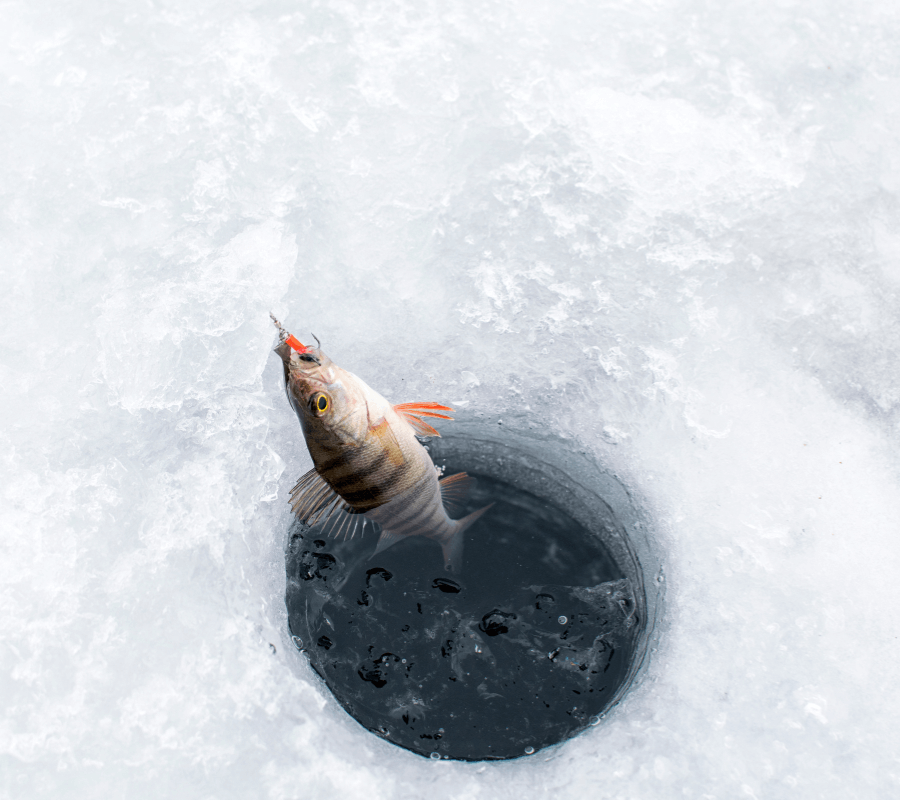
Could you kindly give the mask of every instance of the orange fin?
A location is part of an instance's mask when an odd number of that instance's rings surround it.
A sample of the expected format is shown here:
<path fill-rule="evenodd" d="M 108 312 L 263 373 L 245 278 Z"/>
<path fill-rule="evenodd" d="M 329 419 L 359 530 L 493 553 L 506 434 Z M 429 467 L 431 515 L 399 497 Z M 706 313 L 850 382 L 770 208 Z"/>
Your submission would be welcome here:
<path fill-rule="evenodd" d="M 401 415 L 411 426 L 417 435 L 424 437 L 440 437 L 440 433 L 432 426 L 416 417 L 409 415 L 403 414 Z"/>
<path fill-rule="evenodd" d="M 435 412 L 440 411 L 454 411 L 449 407 L 430 402 L 418 402 L 416 403 L 407 403 L 395 405 L 394 410 L 402 414 L 412 414 L 419 416 L 434 417 L 444 419 L 453 419 L 453 417 Z"/>
<path fill-rule="evenodd" d="M 452 408 L 431 402 L 417 402 L 400 404 L 393 406 L 394 410 L 410 424 L 418 435 L 426 437 L 440 437 L 440 433 L 433 427 L 420 418 L 427 417 L 452 420 L 450 416 L 435 412 L 442 411 L 453 411 Z"/>
<path fill-rule="evenodd" d="M 399 410 L 412 411 L 418 413 L 414 410 L 419 409 L 425 411 L 453 411 L 453 408 L 445 406 L 432 402 L 410 402 L 412 403 L 407 403 L 395 405 L 394 408 Z M 449 419 L 451 417 L 445 417 Z"/>
<path fill-rule="evenodd" d="M 440 479 L 439 484 L 442 499 L 444 506 L 450 510 L 457 510 L 462 504 L 476 480 L 468 476 L 466 472 L 462 472 Z"/>

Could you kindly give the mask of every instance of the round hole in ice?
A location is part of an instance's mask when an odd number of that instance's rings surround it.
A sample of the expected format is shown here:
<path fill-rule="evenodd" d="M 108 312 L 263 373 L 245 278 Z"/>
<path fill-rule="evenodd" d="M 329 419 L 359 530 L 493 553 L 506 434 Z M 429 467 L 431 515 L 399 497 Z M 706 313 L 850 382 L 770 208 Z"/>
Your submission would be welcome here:
<path fill-rule="evenodd" d="M 287 550 L 287 603 L 291 636 L 305 643 L 311 665 L 346 711 L 376 736 L 427 757 L 472 760 L 513 758 L 559 743 L 599 721 L 621 699 L 641 667 L 659 608 L 660 582 L 643 578 L 660 572 L 645 514 L 619 479 L 567 442 L 504 420 L 503 428 L 482 422 L 461 423 L 428 445 L 436 464 L 448 474 L 464 470 L 478 480 L 457 517 L 491 502 L 496 505 L 466 533 L 464 568 L 459 574 L 445 573 L 439 545 L 422 537 L 411 537 L 373 557 L 375 535 L 348 541 L 323 539 L 319 531 L 297 524 L 291 528 Z"/>

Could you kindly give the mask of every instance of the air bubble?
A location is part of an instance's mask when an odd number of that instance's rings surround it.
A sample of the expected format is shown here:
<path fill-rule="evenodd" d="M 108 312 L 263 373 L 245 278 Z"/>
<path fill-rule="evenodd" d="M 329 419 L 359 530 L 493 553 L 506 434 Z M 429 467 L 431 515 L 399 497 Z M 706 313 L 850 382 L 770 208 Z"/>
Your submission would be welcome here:
<path fill-rule="evenodd" d="M 435 751 L 430 753 L 430 759 L 432 760 L 441 760 L 441 754 Z"/>
<path fill-rule="evenodd" d="M 535 750 L 536 749 L 532 746 L 527 746 L 524 751 L 526 755 L 529 755 L 534 754 Z"/>
<path fill-rule="evenodd" d="M 596 715 L 591 717 L 590 718 L 589 722 L 590 726 L 598 726 L 601 720 L 601 717 Z"/>
<path fill-rule="evenodd" d="M 565 625 L 568 621 L 567 617 L 563 615 L 562 615 L 558 617 L 558 623 L 562 625 Z"/>
<path fill-rule="evenodd" d="M 297 649 L 303 651 L 304 649 L 303 643 L 299 636 L 293 635 L 291 638 Z"/>

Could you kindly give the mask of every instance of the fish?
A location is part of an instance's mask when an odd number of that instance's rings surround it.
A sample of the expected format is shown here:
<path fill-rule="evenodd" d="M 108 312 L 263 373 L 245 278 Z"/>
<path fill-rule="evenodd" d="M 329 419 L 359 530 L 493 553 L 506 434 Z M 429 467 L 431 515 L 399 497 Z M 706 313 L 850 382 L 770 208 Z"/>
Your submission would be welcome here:
<path fill-rule="evenodd" d="M 289 497 L 293 512 L 305 525 L 321 525 L 327 534 L 352 537 L 369 522 L 382 531 L 373 556 L 411 536 L 422 536 L 440 544 L 446 570 L 458 573 L 462 570 L 464 533 L 494 504 L 488 505 L 461 518 L 452 520 L 448 512 L 462 502 L 473 480 L 464 472 L 442 478 L 420 439 L 441 435 L 426 419 L 453 420 L 451 407 L 432 402 L 413 402 L 394 405 L 352 373 L 334 364 L 318 345 L 304 345 L 270 314 L 280 336 L 275 352 L 282 360 L 287 398 L 297 416 L 314 466 L 294 486 Z"/>

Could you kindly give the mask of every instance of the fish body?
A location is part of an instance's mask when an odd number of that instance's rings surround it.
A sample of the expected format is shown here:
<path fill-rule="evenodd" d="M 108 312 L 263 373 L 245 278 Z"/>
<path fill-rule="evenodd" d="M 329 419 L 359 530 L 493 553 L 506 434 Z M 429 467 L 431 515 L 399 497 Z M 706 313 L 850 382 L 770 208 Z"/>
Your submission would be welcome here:
<path fill-rule="evenodd" d="M 282 339 L 275 351 L 283 361 L 287 397 L 299 420 L 315 468 L 300 478 L 291 495 L 292 507 L 299 518 L 310 524 L 324 523 L 336 535 L 354 534 L 363 519 L 378 524 L 382 530 L 375 554 L 406 537 L 417 535 L 433 539 L 441 545 L 447 569 L 461 569 L 463 533 L 490 505 L 458 520 L 451 519 L 444 504 L 464 493 L 468 479 L 464 472 L 441 480 L 431 458 L 416 436 L 439 436 L 423 418 L 453 419 L 442 412 L 453 410 L 435 403 L 409 403 L 394 406 L 354 374 L 335 365 L 319 347 L 306 346 L 286 332 L 273 317 Z"/>

